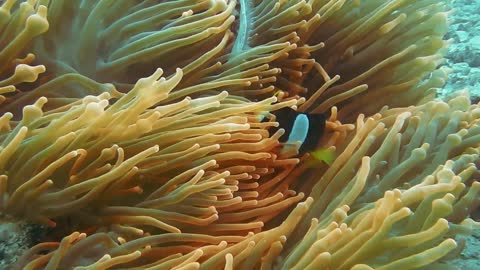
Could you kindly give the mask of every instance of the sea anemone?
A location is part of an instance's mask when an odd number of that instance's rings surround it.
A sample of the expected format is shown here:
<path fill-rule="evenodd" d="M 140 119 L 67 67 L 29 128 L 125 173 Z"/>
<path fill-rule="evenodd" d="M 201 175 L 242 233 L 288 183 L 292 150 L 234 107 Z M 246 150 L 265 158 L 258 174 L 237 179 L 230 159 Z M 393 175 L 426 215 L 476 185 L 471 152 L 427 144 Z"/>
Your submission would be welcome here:
<path fill-rule="evenodd" d="M 71 1 L 54 0 L 0 1 L 0 211 L 5 218 L 46 225 L 52 229 L 19 259 L 15 267 L 25 269 L 411 269 L 421 267 L 448 267 L 443 261 L 456 256 L 462 248 L 455 239 L 458 234 L 471 234 L 480 224 L 469 217 L 480 203 L 477 165 L 480 152 L 480 106 L 471 104 L 467 93 L 461 92 L 447 100 L 435 99 L 436 89 L 444 84 L 447 73 L 440 67 L 446 42 L 448 1 L 426 0 L 355 1 L 335 0 L 174 0 L 93 0 Z M 324 130 L 318 130 L 316 148 L 335 152 L 333 162 L 323 162 L 312 152 L 300 152 L 298 143 L 281 143 L 285 130 L 277 125 L 276 112 L 286 107 L 307 114 L 322 114 L 327 117 Z"/>

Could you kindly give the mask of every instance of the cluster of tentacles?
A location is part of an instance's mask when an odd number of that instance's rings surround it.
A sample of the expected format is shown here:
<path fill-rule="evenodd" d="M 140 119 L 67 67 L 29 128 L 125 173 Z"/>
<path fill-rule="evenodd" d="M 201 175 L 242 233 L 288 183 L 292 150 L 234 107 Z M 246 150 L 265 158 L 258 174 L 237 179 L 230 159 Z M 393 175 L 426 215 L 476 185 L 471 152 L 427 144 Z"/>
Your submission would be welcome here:
<path fill-rule="evenodd" d="M 435 99 L 435 89 L 442 86 L 448 74 L 440 67 L 447 28 L 448 2 L 435 0 L 237 0 L 4 0 L 0 2 L 0 212 L 3 216 L 53 227 L 51 238 L 30 248 L 15 266 L 24 269 L 414 269 L 432 267 L 451 270 L 445 261 L 458 255 L 463 246 L 456 237 L 480 228 L 480 224 L 468 217 L 480 203 L 477 166 L 480 152 L 480 105 L 470 103 L 467 93 L 461 92 L 445 101 Z M 316 147 L 337 153 L 331 165 L 320 161 L 311 153 L 285 152 L 280 139 L 285 132 L 282 128 L 272 135 L 271 128 L 278 126 L 274 111 L 287 107 L 306 113 L 327 114 L 326 127 Z"/>

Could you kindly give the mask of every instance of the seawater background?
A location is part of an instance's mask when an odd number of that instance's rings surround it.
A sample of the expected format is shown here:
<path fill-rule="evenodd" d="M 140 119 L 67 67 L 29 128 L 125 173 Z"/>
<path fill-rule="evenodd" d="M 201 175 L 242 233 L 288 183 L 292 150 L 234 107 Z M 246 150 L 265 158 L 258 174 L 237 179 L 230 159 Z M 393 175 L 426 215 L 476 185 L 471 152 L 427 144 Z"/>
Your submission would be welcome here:
<path fill-rule="evenodd" d="M 445 97 L 456 91 L 463 89 L 467 89 L 475 102 L 480 102 L 480 0 L 451 0 L 452 6 L 454 10 L 451 16 L 451 22 L 450 29 L 447 35 L 446 39 L 453 39 L 453 43 L 448 49 L 444 66 L 448 68 L 452 69 L 446 84 L 439 92 L 440 97 Z M 447 263 L 463 270 L 476 270 L 480 269 L 480 231 L 477 231 L 473 236 L 463 237 L 467 245 L 459 257 Z M 478 220 L 480 215 L 476 215 Z"/>

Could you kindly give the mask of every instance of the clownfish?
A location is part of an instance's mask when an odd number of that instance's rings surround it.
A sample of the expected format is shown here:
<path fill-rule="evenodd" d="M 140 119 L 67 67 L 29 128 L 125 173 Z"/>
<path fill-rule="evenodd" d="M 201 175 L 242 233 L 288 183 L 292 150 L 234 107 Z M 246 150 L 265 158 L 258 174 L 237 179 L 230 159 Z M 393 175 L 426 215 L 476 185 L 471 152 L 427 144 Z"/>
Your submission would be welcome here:
<path fill-rule="evenodd" d="M 308 152 L 315 160 L 322 161 L 329 165 L 332 163 L 335 158 L 334 150 L 322 148 L 316 148 L 317 144 L 324 132 L 326 124 L 326 116 L 320 113 L 316 114 L 308 113 L 300 113 L 289 107 L 286 107 L 273 112 L 272 113 L 276 116 L 276 120 L 279 124 L 279 126 L 270 128 L 269 132 L 272 136 L 278 129 L 283 128 L 286 132 L 279 138 L 279 141 L 285 144 L 281 152 L 285 153 L 298 147 L 299 145 L 298 152 L 300 156 Z"/>

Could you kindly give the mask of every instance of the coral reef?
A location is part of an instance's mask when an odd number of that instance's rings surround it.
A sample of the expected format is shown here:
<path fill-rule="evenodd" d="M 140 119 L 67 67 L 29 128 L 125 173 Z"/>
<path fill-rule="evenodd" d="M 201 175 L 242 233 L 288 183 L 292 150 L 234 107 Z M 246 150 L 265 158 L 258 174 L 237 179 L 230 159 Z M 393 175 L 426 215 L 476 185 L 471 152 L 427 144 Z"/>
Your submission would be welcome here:
<path fill-rule="evenodd" d="M 452 269 L 447 260 L 458 256 L 464 246 L 457 236 L 474 232 L 480 224 L 469 216 L 480 204 L 477 164 L 480 152 L 480 105 L 471 103 L 467 92 L 459 92 L 444 101 L 436 98 L 436 89 L 444 84 L 448 73 L 440 68 L 448 41 L 443 39 L 448 29 L 449 1 L 425 0 L 307 0 L 174 0 L 81 0 L 6 0 L 0 2 L 0 209 L 2 216 L 50 227 L 42 242 L 31 247 L 13 266 L 20 269 L 416 269 Z M 328 117 L 316 147 L 337 153 L 331 165 L 317 160 L 313 153 L 298 153 L 298 143 L 287 149 L 279 140 L 286 130 L 268 131 L 277 125 L 275 111 L 288 107 L 304 113 L 322 113 Z"/>
<path fill-rule="evenodd" d="M 477 1 L 453 0 L 451 4 L 453 11 L 449 19 L 450 23 L 449 30 L 446 37 L 454 41 L 448 48 L 448 52 L 445 56 L 446 60 L 445 66 L 452 70 L 446 84 L 439 93 L 442 96 L 447 96 L 451 93 L 459 89 L 468 89 L 471 96 L 477 100 L 480 96 L 479 90 L 480 82 L 480 27 L 478 11 L 480 8 L 480 3 Z"/>

